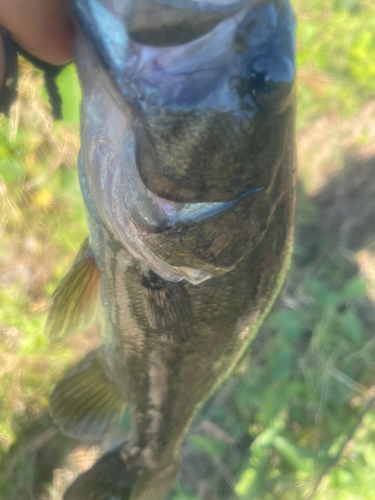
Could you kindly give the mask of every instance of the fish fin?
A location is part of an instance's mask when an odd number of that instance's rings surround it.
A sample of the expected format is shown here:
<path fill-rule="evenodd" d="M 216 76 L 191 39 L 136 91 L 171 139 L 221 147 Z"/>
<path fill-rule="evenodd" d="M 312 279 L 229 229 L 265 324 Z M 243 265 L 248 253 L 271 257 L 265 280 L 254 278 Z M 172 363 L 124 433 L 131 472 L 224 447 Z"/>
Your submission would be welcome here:
<path fill-rule="evenodd" d="M 78 254 L 70 270 L 62 280 L 54 292 L 52 299 L 52 306 L 49 313 L 46 324 L 46 334 L 50 339 L 65 338 L 78 332 L 86 330 L 97 320 L 100 302 L 99 272 L 89 245 L 88 237 L 82 245 Z"/>
<path fill-rule="evenodd" d="M 125 410 L 126 404 L 109 371 L 103 353 L 103 346 L 88 353 L 84 359 L 79 363 L 58 382 L 50 397 L 50 411 L 53 418 L 60 426 L 65 433 L 77 438 L 99 439 L 120 420 Z"/>
<path fill-rule="evenodd" d="M 67 490 L 64 496 L 64 500 L 82 500 L 86 499 L 95 500 L 164 500 L 172 489 L 179 469 L 179 465 L 177 461 L 172 463 L 166 467 L 155 470 L 151 472 L 143 472 L 136 466 L 137 458 L 135 457 L 135 463 L 130 459 L 125 458 L 124 453 L 126 450 L 127 445 L 123 445 L 118 448 L 104 455 L 86 472 L 80 475 Z"/>
<path fill-rule="evenodd" d="M 137 475 L 129 471 L 121 457 L 122 446 L 104 455 L 86 472 L 80 475 L 67 490 L 64 496 L 64 500 L 82 500 L 86 499 L 97 500 L 110 500 L 115 498 L 119 500 L 128 500 L 134 485 L 137 479 Z"/>
<path fill-rule="evenodd" d="M 183 282 L 169 282 L 164 280 L 151 271 L 147 273 L 143 274 L 141 281 L 143 294 L 148 318 L 150 326 L 177 343 L 183 343 L 189 339 L 194 335 L 193 316 L 191 302 L 189 294 Z"/>

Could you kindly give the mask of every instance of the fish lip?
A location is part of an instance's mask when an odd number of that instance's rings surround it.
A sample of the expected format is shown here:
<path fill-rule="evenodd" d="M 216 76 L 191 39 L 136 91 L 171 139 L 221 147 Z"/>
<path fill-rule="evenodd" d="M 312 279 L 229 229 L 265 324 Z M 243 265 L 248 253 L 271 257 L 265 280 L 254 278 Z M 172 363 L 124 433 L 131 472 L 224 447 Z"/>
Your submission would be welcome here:
<path fill-rule="evenodd" d="M 197 0 L 158 0 L 158 3 L 162 4 L 177 8 L 187 8 L 193 10 L 199 11 L 220 12 L 234 12 L 247 6 L 251 4 L 250 3 L 255 5 L 264 0 L 243 0 L 233 1 L 230 3 L 222 5 L 212 4 L 212 2 L 208 1 L 197 3 Z"/>
<path fill-rule="evenodd" d="M 210 218 L 223 212 L 231 208 L 239 203 L 251 195 L 263 191 L 265 188 L 265 186 L 261 186 L 259 187 L 255 187 L 240 195 L 230 201 L 214 202 L 202 203 L 187 203 L 181 211 L 184 214 L 179 218 L 178 222 L 194 222 L 196 223 L 202 220 Z M 194 214 L 189 214 L 189 210 L 193 210 L 196 205 L 202 205 L 203 210 Z"/>
<path fill-rule="evenodd" d="M 220 6 L 207 3 L 199 4 L 193 0 L 160 0 L 150 0 L 141 2 L 137 0 L 132 2 L 129 7 L 129 14 L 126 19 L 127 29 L 130 39 L 142 45 L 147 45 L 155 47 L 165 47 L 183 45 L 197 39 L 206 34 L 227 18 L 232 17 L 244 7 L 244 1 Z"/>
<path fill-rule="evenodd" d="M 146 224 L 142 216 L 140 221 L 137 216 L 134 222 L 138 229 L 143 234 L 156 234 L 167 233 L 175 228 L 180 224 L 188 225 L 190 228 L 203 221 L 207 221 L 212 218 L 228 210 L 241 202 L 246 200 L 249 196 L 253 195 L 259 192 L 263 192 L 267 190 L 267 186 L 255 187 L 240 195 L 230 201 L 212 202 L 202 203 L 198 202 L 179 204 L 175 204 L 182 206 L 174 211 L 172 209 L 166 218 L 165 223 L 157 225 L 157 227 Z M 164 199 L 149 192 L 149 196 L 161 202 L 163 206 L 170 204 L 169 200 Z"/>
<path fill-rule="evenodd" d="M 129 103 L 135 105 L 138 97 L 136 90 L 133 95 L 134 88 L 128 87 L 125 95 L 121 80 L 122 80 L 122 72 L 129 63 L 129 61 L 122 60 L 114 61 L 109 52 L 104 39 L 100 35 L 97 30 L 96 21 L 90 6 L 88 0 L 67 0 L 68 7 L 72 14 L 73 19 L 84 35 L 84 36 L 91 46 L 99 64 L 105 71 L 108 75 L 109 79 L 121 98 L 125 98 Z M 234 16 L 241 12 L 255 8 L 264 2 L 264 0 L 239 0 L 227 5 L 214 5 L 210 4 L 209 0 L 199 5 L 193 0 L 156 0 L 161 4 L 175 6 L 175 8 L 187 8 L 198 12 L 207 12 L 226 13 L 228 17 Z M 132 39 L 128 39 L 129 44 L 133 43 Z"/>
<path fill-rule="evenodd" d="M 116 76 L 109 59 L 107 53 L 105 46 L 99 35 L 95 33 L 95 23 L 90 8 L 87 4 L 87 0 L 67 0 L 68 6 L 73 15 L 88 40 L 93 47 L 95 52 L 104 68 L 112 74 L 114 81 L 116 81 Z M 178 0 L 158 0 L 162 7 L 164 5 L 177 9 L 182 8 L 194 11 L 201 12 L 222 13 L 230 16 L 243 9 L 255 6 L 265 0 L 239 0 L 233 4 L 223 5 L 213 5 L 208 2 L 202 4 L 198 4 L 192 0 L 183 0 L 183 4 Z"/>

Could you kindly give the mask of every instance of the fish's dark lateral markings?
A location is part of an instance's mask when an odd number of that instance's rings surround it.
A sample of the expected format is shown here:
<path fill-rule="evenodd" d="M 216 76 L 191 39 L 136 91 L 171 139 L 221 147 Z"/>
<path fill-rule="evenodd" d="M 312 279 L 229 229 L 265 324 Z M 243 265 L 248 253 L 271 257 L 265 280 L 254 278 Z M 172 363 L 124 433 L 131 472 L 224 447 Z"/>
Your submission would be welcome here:
<path fill-rule="evenodd" d="M 104 343 L 86 357 L 58 383 L 50 399 L 51 414 L 66 433 L 82 439 L 100 438 L 121 420 L 126 407 L 131 409 L 133 428 L 123 445 L 106 453 L 90 470 L 78 477 L 65 493 L 65 500 L 162 500 L 170 493 L 179 469 L 180 449 L 185 435 L 198 409 L 230 374 L 253 339 L 282 286 L 288 268 L 292 244 L 295 194 L 295 19 L 288 0 L 263 1 L 259 0 L 70 0 L 76 28 L 74 51 L 83 94 L 81 117 L 80 183 L 87 212 L 89 237 L 54 296 L 46 331 L 50 336 L 63 337 L 81 329 L 100 318 Z"/>

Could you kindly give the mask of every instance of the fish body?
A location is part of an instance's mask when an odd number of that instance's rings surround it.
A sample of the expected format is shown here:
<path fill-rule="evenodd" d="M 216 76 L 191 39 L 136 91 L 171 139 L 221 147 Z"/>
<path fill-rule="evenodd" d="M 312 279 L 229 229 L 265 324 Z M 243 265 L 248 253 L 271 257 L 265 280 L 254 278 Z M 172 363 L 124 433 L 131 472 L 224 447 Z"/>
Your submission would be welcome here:
<path fill-rule="evenodd" d="M 231 372 L 250 343 L 280 290 L 288 267 L 292 243 L 295 186 L 294 107 L 294 16 L 287 1 L 164 1 L 74 0 L 72 4 L 77 24 L 75 54 L 83 92 L 81 137 L 82 145 L 79 163 L 80 184 L 87 211 L 90 238 L 55 294 L 47 329 L 55 335 L 66 335 L 96 319 L 94 311 L 99 304 L 102 309 L 103 346 L 92 352 L 58 383 L 51 397 L 51 413 L 65 432 L 81 438 L 99 438 L 121 417 L 126 405 L 133 411 L 133 432 L 130 440 L 100 459 L 91 470 L 79 477 L 66 492 L 65 500 L 93 499 L 161 500 L 170 492 L 179 468 L 180 446 L 197 410 Z"/>

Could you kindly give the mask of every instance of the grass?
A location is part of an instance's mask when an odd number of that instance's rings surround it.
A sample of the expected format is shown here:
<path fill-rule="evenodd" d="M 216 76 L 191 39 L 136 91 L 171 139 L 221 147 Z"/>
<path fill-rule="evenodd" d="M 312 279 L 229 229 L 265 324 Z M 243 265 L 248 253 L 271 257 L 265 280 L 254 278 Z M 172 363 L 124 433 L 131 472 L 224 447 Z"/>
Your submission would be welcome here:
<path fill-rule="evenodd" d="M 298 21 L 298 104 L 299 196 L 293 265 L 283 293 L 235 377 L 207 403 L 191 429 L 184 448 L 181 475 L 170 500 L 204 500 L 241 498 L 248 500 L 373 499 L 375 495 L 375 416 L 373 408 L 375 389 L 375 254 L 375 6 L 372 0 L 294 0 Z M 66 69 L 58 79 L 64 98 L 64 122 L 53 124 L 39 74 L 23 61 L 19 101 L 12 107 L 10 119 L 0 118 L 0 500 L 30 499 L 57 500 L 75 472 L 91 465 L 100 451 L 96 446 L 89 450 L 57 433 L 47 415 L 48 393 L 66 367 L 96 343 L 97 331 L 75 336 L 66 345 L 51 345 L 43 332 L 51 294 L 70 264 L 87 231 L 76 171 L 79 90 L 73 66 Z M 63 458 L 71 451 L 68 462 Z"/>

